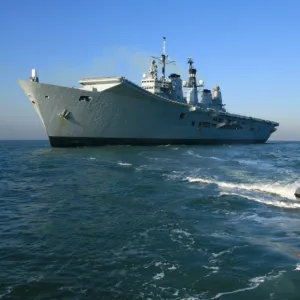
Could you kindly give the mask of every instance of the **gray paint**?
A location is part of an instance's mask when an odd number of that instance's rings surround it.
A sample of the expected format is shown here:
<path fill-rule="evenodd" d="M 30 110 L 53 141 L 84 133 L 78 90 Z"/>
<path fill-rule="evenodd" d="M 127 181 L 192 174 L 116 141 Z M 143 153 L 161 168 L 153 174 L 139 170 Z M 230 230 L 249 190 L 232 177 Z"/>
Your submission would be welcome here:
<path fill-rule="evenodd" d="M 31 101 L 43 124 L 52 145 L 83 145 L 124 144 L 161 144 L 180 143 L 185 144 L 232 143 L 243 142 L 250 143 L 265 142 L 276 129 L 279 123 L 231 114 L 225 111 L 219 86 L 215 87 L 212 95 L 210 90 L 204 89 L 201 93 L 201 100 L 198 102 L 198 88 L 203 87 L 204 83 L 201 79 L 198 85 L 196 75 L 197 71 L 193 66 L 193 58 L 188 58 L 189 70 L 189 80 L 183 82 L 179 74 L 171 74 L 166 79 L 164 71 L 165 65 L 170 62 L 165 52 L 165 37 L 163 43 L 163 53 L 160 58 L 156 58 L 163 66 L 163 75 L 159 77 L 155 60 L 151 60 L 148 76 L 144 74 L 141 87 L 122 77 L 85 78 L 78 81 L 83 86 L 78 89 L 42 83 L 38 79 L 36 70 L 33 70 L 29 81 L 22 80 L 18 82 Z M 187 97 L 183 96 L 183 87 L 188 88 Z"/>
<path fill-rule="evenodd" d="M 100 92 L 95 92 L 79 89 L 59 86 L 31 81 L 19 81 L 20 85 L 33 104 L 43 123 L 48 136 L 57 137 L 67 137 L 110 138 L 124 139 L 132 138 L 136 139 L 187 140 L 217 140 L 257 140 L 266 141 L 278 124 L 256 119 L 240 119 L 243 123 L 243 129 L 236 130 L 230 129 L 222 129 L 217 127 L 207 128 L 198 128 L 198 122 L 212 122 L 214 115 L 199 107 L 173 101 L 159 97 L 125 80 L 121 80 L 119 83 Z M 89 102 L 79 100 L 80 96 L 88 96 L 92 98 Z M 65 110 L 68 114 L 67 118 L 61 117 Z M 187 114 L 184 119 L 179 118 L 181 113 Z M 231 115 L 225 113 L 225 117 Z M 192 127 L 192 122 L 196 123 Z"/>

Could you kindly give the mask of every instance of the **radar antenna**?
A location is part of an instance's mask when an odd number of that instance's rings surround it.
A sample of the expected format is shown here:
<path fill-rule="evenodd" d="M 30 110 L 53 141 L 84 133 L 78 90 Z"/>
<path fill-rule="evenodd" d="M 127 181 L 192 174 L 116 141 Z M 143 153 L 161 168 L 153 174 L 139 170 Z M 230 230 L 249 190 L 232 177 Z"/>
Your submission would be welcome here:
<path fill-rule="evenodd" d="M 158 60 L 161 65 L 162 63 L 162 77 L 165 78 L 165 70 L 166 64 L 174 64 L 175 66 L 175 61 L 170 60 L 168 61 L 169 56 L 167 55 L 166 54 L 166 37 L 163 37 L 163 51 L 161 57 L 157 57 L 151 56 L 153 58 Z"/>
<path fill-rule="evenodd" d="M 193 67 L 193 64 L 194 62 L 192 58 L 190 57 L 186 58 L 188 59 L 188 64 L 190 65 L 190 69 L 194 68 Z"/>
<path fill-rule="evenodd" d="M 189 86 L 192 87 L 196 88 L 197 87 L 196 78 L 196 73 L 197 71 L 193 66 L 194 61 L 193 60 L 191 57 L 188 57 L 188 64 L 190 65 L 189 70 Z"/>

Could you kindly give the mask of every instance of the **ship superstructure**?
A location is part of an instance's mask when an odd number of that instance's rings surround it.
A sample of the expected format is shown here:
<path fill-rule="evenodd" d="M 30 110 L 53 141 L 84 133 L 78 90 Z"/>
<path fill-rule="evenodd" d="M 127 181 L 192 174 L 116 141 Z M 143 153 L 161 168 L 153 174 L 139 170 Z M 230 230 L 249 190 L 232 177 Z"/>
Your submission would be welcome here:
<path fill-rule="evenodd" d="M 203 80 L 197 81 L 197 71 L 192 58 L 188 58 L 188 80 L 184 82 L 179 74 L 172 73 L 166 78 L 166 65 L 172 63 L 165 50 L 167 40 L 163 37 L 163 51 L 161 57 L 152 57 L 148 74 L 144 74 L 140 87 L 122 76 L 118 77 L 84 78 L 79 80 L 81 88 L 73 88 L 41 83 L 37 75 L 36 70 L 32 70 L 31 80 L 23 80 L 18 82 L 31 101 L 39 116 L 47 132 L 52 147 L 115 145 L 121 144 L 132 145 L 187 144 L 265 143 L 279 124 L 276 122 L 233 114 L 226 111 L 223 104 L 221 91 L 219 86 L 215 86 L 213 90 L 205 89 Z M 161 64 L 161 76 L 158 71 L 158 64 Z M 188 89 L 185 96 L 184 89 Z"/>

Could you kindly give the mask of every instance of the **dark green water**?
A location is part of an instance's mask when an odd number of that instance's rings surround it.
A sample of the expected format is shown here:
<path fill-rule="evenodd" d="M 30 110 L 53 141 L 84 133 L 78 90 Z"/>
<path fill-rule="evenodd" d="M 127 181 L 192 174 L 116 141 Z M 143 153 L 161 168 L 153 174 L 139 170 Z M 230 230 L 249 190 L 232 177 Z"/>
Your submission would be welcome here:
<path fill-rule="evenodd" d="M 85 149 L 51 149 L 47 141 L 37 142 L 2 142 L 0 149 L 0 299 L 232 299 L 300 299 L 300 202 L 293 197 L 294 190 L 300 186 L 300 143 L 270 143 L 263 145 L 207 147 L 105 147 Z"/>

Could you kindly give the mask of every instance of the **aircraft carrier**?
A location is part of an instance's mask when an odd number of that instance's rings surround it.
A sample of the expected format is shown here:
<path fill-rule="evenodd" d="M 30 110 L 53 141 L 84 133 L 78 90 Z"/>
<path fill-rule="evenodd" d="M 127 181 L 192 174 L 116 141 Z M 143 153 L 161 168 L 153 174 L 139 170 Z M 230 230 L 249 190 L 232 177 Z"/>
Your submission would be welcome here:
<path fill-rule="evenodd" d="M 121 76 L 117 77 L 84 78 L 79 80 L 81 87 L 77 88 L 67 87 L 40 82 L 35 69 L 32 70 L 30 80 L 18 80 L 19 84 L 32 103 L 43 124 L 52 147 L 66 147 L 116 145 L 152 145 L 183 144 L 188 145 L 254 143 L 265 143 L 280 124 L 276 122 L 231 113 L 226 111 L 223 104 L 221 91 L 219 86 L 215 86 L 212 91 L 205 88 L 202 79 L 198 82 L 196 78 L 197 71 L 192 58 L 188 58 L 188 80 L 184 81 L 179 74 L 173 73 L 166 76 L 166 65 L 172 63 L 165 51 L 166 39 L 163 37 L 163 49 L 161 57 L 152 57 L 148 74 L 144 74 L 140 86 Z M 161 75 L 158 74 L 158 64 L 161 64 Z"/>

